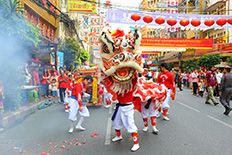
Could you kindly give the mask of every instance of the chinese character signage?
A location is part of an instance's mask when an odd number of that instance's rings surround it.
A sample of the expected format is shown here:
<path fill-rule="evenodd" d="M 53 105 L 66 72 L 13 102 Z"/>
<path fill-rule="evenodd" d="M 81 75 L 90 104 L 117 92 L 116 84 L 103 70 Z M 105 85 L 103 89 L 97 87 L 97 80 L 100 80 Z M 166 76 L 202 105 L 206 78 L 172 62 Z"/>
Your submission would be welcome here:
<path fill-rule="evenodd" d="M 87 1 L 83 0 L 67 0 L 67 12 L 72 13 L 96 13 L 97 7 L 97 0 L 91 0 Z"/>

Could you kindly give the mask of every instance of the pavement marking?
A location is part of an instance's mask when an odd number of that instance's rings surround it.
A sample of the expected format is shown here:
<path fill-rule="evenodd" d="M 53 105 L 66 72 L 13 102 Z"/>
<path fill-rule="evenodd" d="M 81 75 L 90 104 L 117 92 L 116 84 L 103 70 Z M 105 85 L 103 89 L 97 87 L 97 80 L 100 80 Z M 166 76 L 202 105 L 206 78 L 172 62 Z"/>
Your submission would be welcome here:
<path fill-rule="evenodd" d="M 113 107 L 113 103 L 112 103 L 109 109 L 109 115 L 107 123 L 106 136 L 105 141 L 105 145 L 110 145 L 111 139 L 111 123 L 112 125 L 111 116 Z"/>
<path fill-rule="evenodd" d="M 199 112 L 200 112 L 200 111 L 194 108 L 192 108 L 192 107 L 185 104 L 181 102 L 178 101 L 176 102 L 194 111 Z"/>
<path fill-rule="evenodd" d="M 218 122 L 228 127 L 232 128 L 232 125 L 230 125 L 220 120 L 209 115 L 206 116 L 209 117 L 209 118 Z"/>

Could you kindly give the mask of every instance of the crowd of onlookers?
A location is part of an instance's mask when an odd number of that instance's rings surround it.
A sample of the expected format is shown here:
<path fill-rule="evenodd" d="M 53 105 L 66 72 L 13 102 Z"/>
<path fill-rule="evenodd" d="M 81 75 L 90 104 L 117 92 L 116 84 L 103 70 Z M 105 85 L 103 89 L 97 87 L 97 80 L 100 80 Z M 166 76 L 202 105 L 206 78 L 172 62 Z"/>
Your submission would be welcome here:
<path fill-rule="evenodd" d="M 60 102 L 64 102 L 65 91 L 67 86 L 66 87 L 66 83 L 68 80 L 69 75 L 73 75 L 72 74 L 70 71 L 66 70 L 66 67 L 62 68 L 61 66 L 58 71 L 56 70 L 54 65 L 52 65 L 50 69 L 46 68 L 42 69 L 44 70 L 38 70 L 40 69 L 39 67 L 35 67 L 33 68 L 34 70 L 31 74 L 31 72 L 27 64 L 26 63 L 25 70 L 25 84 L 28 85 L 34 86 L 38 86 L 38 96 L 40 97 L 41 95 L 45 97 L 45 98 L 52 97 L 52 101 L 55 102 L 57 99 L 59 103 Z"/>

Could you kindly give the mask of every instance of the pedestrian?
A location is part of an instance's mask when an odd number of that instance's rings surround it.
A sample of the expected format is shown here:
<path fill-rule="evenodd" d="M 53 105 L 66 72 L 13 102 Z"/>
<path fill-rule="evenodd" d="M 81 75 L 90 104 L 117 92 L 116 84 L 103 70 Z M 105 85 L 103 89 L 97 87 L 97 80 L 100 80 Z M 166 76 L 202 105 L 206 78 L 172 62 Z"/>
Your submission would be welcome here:
<path fill-rule="evenodd" d="M 210 69 L 210 72 L 207 72 L 206 77 L 205 83 L 207 91 L 207 95 L 206 99 L 205 104 L 210 104 L 209 100 L 210 98 L 213 102 L 215 106 L 219 103 L 215 100 L 215 99 L 213 95 L 216 84 L 218 84 L 216 77 L 216 75 L 214 71 L 215 70 L 214 66 L 212 66 L 208 69 Z"/>
<path fill-rule="evenodd" d="M 59 86 L 59 90 L 60 100 L 63 104 L 64 102 L 65 94 L 66 86 L 67 78 L 68 77 L 64 76 L 64 74 L 63 70 L 60 70 L 60 76 L 58 78 Z"/>
<path fill-rule="evenodd" d="M 182 75 L 183 79 L 183 83 L 185 89 L 186 88 L 187 82 L 187 75 L 185 70 Z"/>
<path fill-rule="evenodd" d="M 76 84 L 72 92 L 69 103 L 69 112 L 70 128 L 68 132 L 71 133 L 73 132 L 74 128 L 74 121 L 76 121 L 76 115 L 79 110 L 80 118 L 78 122 L 78 123 L 75 128 L 84 131 L 85 129 L 85 128 L 81 126 L 83 122 L 85 117 L 89 117 L 89 112 L 86 106 L 82 104 L 82 97 L 85 91 L 88 86 L 92 86 L 91 85 L 93 81 L 93 79 L 90 75 L 86 75 L 88 76 L 85 76 L 82 82 Z"/>
<path fill-rule="evenodd" d="M 187 72 L 186 77 L 187 75 L 186 84 L 186 88 L 189 88 L 190 80 L 189 75 L 190 77 L 190 72 Z"/>
<path fill-rule="evenodd" d="M 69 75 L 66 83 L 66 88 L 64 101 L 65 107 L 65 112 L 69 112 L 68 109 L 68 105 L 70 98 L 70 96 L 72 92 L 74 84 L 73 85 L 72 75 Z"/>
<path fill-rule="evenodd" d="M 200 97 L 203 97 L 205 91 L 205 87 L 203 79 L 202 78 L 198 84 L 198 93 Z"/>
<path fill-rule="evenodd" d="M 182 85 L 183 77 L 181 73 L 181 70 L 179 70 L 178 75 L 178 80 L 177 78 L 178 82 L 178 86 L 180 91 L 184 91 L 182 89 Z"/>
<path fill-rule="evenodd" d="M 227 115 L 229 114 L 232 109 L 230 106 L 230 102 L 232 91 L 232 74 L 230 74 L 231 67 L 227 66 L 229 67 L 224 68 L 224 75 L 222 77 L 220 87 L 220 93 L 219 91 L 220 96 L 220 100 L 221 104 L 225 107 L 225 111 L 224 114 Z"/>
<path fill-rule="evenodd" d="M 56 72 L 57 76 L 59 75 L 58 71 L 55 69 L 55 65 L 52 65 L 51 69 L 52 68 L 52 70 L 50 72 L 51 76 L 55 75 L 54 74 L 54 70 Z"/>
<path fill-rule="evenodd" d="M 219 70 L 220 69 L 216 69 L 216 73 L 214 74 L 216 74 L 216 78 L 218 82 L 218 83 L 215 88 L 214 95 L 214 97 L 215 95 L 218 99 L 220 95 L 219 94 L 219 89 L 221 81 L 223 75 L 222 74 Z"/>
<path fill-rule="evenodd" d="M 39 73 L 38 72 L 39 68 L 37 67 L 35 67 L 35 69 L 32 74 L 34 86 L 38 86 L 37 90 L 38 88 L 38 96 L 40 99 L 40 91 L 41 93 L 40 85 L 41 83 L 40 82 Z"/>
<path fill-rule="evenodd" d="M 167 65 L 166 63 L 162 63 L 160 66 L 161 68 L 161 72 L 158 77 L 157 82 L 157 83 L 162 84 L 163 84 L 167 87 L 168 91 L 167 92 L 167 96 L 164 102 L 163 103 L 163 107 L 162 105 L 163 111 L 163 117 L 164 115 L 163 119 L 167 121 L 170 119 L 167 116 L 168 109 L 170 108 L 169 104 L 171 95 L 171 91 L 172 91 L 172 95 L 175 96 L 176 90 L 173 76 L 167 69 Z M 158 117 L 160 116 L 161 112 L 161 108 L 158 109 L 159 113 L 157 116 Z"/>
<path fill-rule="evenodd" d="M 53 78 L 51 82 L 52 92 L 52 102 L 55 103 L 56 103 L 57 98 L 58 94 L 57 90 L 58 92 L 58 84 L 55 78 L 54 79 Z"/>
<path fill-rule="evenodd" d="M 49 75 L 48 70 L 45 68 L 42 75 L 42 88 L 44 97 L 47 98 L 49 95 L 49 77 L 50 79 Z"/>
<path fill-rule="evenodd" d="M 154 78 L 155 76 L 155 80 L 156 82 L 159 74 L 159 73 L 158 69 L 157 68 L 155 74 Z"/>
<path fill-rule="evenodd" d="M 190 76 L 192 81 L 193 91 L 193 95 L 196 96 L 197 94 L 197 90 L 198 86 L 197 82 L 198 84 L 198 78 L 197 69 L 194 69 L 194 70 Z"/>
<path fill-rule="evenodd" d="M 57 71 L 53 71 L 53 75 L 52 73 L 53 77 L 52 75 L 49 82 L 51 84 L 53 79 L 56 79 L 57 84 L 58 82 L 58 73 L 57 75 L 58 72 Z M 60 102 L 59 88 L 57 91 L 58 102 Z M 50 86 L 51 88 L 53 87 L 51 86 Z M 59 84 L 58 83 L 58 85 L 59 85 Z"/>

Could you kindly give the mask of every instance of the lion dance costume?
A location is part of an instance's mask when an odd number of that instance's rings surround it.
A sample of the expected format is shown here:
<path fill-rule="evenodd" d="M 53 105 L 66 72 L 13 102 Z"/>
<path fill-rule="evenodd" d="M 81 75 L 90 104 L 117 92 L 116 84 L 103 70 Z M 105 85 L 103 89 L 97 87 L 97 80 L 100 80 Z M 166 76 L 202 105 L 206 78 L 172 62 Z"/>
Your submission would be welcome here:
<path fill-rule="evenodd" d="M 112 100 L 117 102 L 115 111 L 112 117 L 112 127 L 116 132 L 116 137 L 112 139 L 113 142 L 118 141 L 122 139 L 121 130 L 123 126 L 126 128 L 127 132 L 132 134 L 134 144 L 130 151 L 136 151 L 140 148 L 138 141 L 137 128 L 134 121 L 134 109 L 141 111 L 141 102 L 147 102 L 150 98 L 152 101 L 159 99 L 160 101 L 165 98 L 166 91 L 163 86 L 156 85 L 152 85 L 155 83 L 146 83 L 138 78 L 138 73 L 143 73 L 143 66 L 141 54 L 138 50 L 140 43 L 141 39 L 140 35 L 136 29 L 134 33 L 130 32 L 127 34 L 123 33 L 125 32 L 119 28 L 115 32 L 111 33 L 108 31 L 103 31 L 100 33 L 101 51 L 101 60 L 99 64 L 100 71 L 99 76 L 100 82 L 104 85 L 108 92 L 112 94 Z M 157 109 L 160 102 L 155 102 Z"/>

